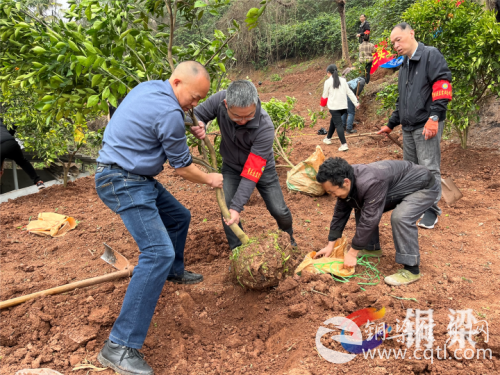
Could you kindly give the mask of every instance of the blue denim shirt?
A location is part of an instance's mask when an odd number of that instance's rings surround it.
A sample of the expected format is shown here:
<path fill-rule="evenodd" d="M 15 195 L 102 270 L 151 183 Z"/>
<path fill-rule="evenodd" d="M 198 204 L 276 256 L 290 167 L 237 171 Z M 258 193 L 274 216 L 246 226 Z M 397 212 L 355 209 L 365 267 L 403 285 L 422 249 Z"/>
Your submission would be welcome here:
<path fill-rule="evenodd" d="M 160 173 L 167 158 L 172 168 L 181 168 L 190 165 L 192 160 L 186 141 L 184 119 L 184 114 L 173 91 L 169 81 L 156 80 L 141 83 L 130 91 L 119 106 L 105 129 L 102 148 L 99 153 L 98 162 L 108 164 L 116 164 L 128 172 L 140 175 L 153 176 Z"/>

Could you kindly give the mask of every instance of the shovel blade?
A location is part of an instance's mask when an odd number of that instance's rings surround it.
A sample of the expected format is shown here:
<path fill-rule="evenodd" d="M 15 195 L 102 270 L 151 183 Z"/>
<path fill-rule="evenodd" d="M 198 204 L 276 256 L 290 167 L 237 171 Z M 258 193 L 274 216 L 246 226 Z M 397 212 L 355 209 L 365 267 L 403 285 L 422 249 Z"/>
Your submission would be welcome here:
<path fill-rule="evenodd" d="M 450 177 L 449 177 L 445 179 L 441 179 L 442 191 L 442 195 L 447 204 L 450 205 L 454 204 L 457 201 L 463 197 L 463 195 Z"/>
<path fill-rule="evenodd" d="M 111 265 L 120 271 L 128 269 L 130 265 L 129 261 L 121 254 L 113 249 L 105 243 L 103 243 L 105 249 L 104 253 L 101 257 L 104 261 Z"/>

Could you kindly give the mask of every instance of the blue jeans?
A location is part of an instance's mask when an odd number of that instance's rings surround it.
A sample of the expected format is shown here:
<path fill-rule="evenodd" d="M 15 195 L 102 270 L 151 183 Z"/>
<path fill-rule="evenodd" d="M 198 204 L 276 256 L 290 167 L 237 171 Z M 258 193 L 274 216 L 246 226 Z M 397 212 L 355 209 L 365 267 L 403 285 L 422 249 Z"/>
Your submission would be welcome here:
<path fill-rule="evenodd" d="M 342 115 L 342 125 L 348 130 L 352 130 L 354 121 L 356 108 L 350 99 L 351 98 L 347 98 L 348 102 L 348 105 L 347 114 Z M 347 119 L 347 126 L 346 123 L 346 117 Z"/>
<path fill-rule="evenodd" d="M 142 347 L 159 297 L 168 275 L 184 275 L 184 249 L 191 216 L 190 211 L 183 206 L 155 179 L 130 173 L 118 167 L 98 167 L 95 177 L 96 190 L 101 200 L 114 212 L 119 214 L 126 227 L 138 245 L 140 253 L 138 264 L 134 269 L 122 306 L 121 311 L 110 333 L 110 339 L 115 343 L 138 349 Z"/>

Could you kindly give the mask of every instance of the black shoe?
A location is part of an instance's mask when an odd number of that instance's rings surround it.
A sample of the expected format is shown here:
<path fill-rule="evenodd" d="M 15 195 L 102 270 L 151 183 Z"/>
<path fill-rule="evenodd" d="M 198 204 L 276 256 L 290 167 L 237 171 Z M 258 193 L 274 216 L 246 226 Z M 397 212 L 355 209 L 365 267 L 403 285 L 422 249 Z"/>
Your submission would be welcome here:
<path fill-rule="evenodd" d="M 429 229 L 433 229 L 435 225 L 438 221 L 438 217 L 436 213 L 435 212 L 431 210 L 427 210 L 418 224 L 418 226 Z"/>
<path fill-rule="evenodd" d="M 144 355 L 136 349 L 113 343 L 109 340 L 106 340 L 103 348 L 98 355 L 97 360 L 104 366 L 109 367 L 118 373 L 124 375 L 154 375 L 153 369 L 148 365 L 144 359 Z"/>
<path fill-rule="evenodd" d="M 357 130 L 355 129 L 351 129 L 349 130 L 349 129 L 345 131 L 350 134 L 357 133 Z"/>
<path fill-rule="evenodd" d="M 45 183 L 44 185 L 43 181 L 38 181 L 36 184 L 37 188 L 40 190 L 46 188 Z"/>
<path fill-rule="evenodd" d="M 296 247 L 298 246 L 292 234 L 290 234 L 291 245 L 292 247 Z"/>
<path fill-rule="evenodd" d="M 185 270 L 183 275 L 181 276 L 177 276 L 173 275 L 167 277 L 167 281 L 180 284 L 195 284 L 203 281 L 203 276 L 200 274 L 198 274 Z"/>

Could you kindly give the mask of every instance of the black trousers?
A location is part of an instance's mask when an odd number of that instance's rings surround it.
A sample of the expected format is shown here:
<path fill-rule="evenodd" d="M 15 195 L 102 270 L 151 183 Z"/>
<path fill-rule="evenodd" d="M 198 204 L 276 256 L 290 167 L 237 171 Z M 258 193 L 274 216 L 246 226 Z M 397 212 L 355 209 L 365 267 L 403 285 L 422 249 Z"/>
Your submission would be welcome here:
<path fill-rule="evenodd" d="M 347 113 L 347 109 L 343 109 L 341 110 L 329 110 L 331 117 L 330 125 L 327 137 L 329 139 L 332 137 L 336 129 L 338 134 L 339 140 L 341 141 L 341 145 L 346 143 L 346 139 L 344 134 L 344 130 L 342 120 L 342 116 Z"/>
<path fill-rule="evenodd" d="M 14 140 L 7 140 L 1 144 L 0 149 L 1 156 L 1 160 L 0 164 L 3 164 L 5 158 L 7 158 L 16 162 L 28 175 L 32 179 L 34 184 L 41 180 L 31 163 L 27 160 L 26 160 L 18 143 Z"/>
<path fill-rule="evenodd" d="M 275 167 L 266 168 L 264 172 L 256 186 L 265 203 L 268 210 L 277 222 L 279 229 L 292 235 L 293 234 L 292 221 L 292 216 L 290 211 L 285 202 Z M 224 180 L 223 189 L 227 206 L 230 207 L 231 202 L 237 190 L 242 178 L 239 172 L 223 163 L 222 172 Z M 241 245 L 241 242 L 231 229 L 225 223 L 222 219 L 223 226 L 231 250 Z M 239 227 L 243 228 L 240 221 Z"/>
<path fill-rule="evenodd" d="M 372 66 L 373 62 L 367 62 L 365 66 L 365 84 L 368 84 L 370 80 L 370 73 Z"/>

